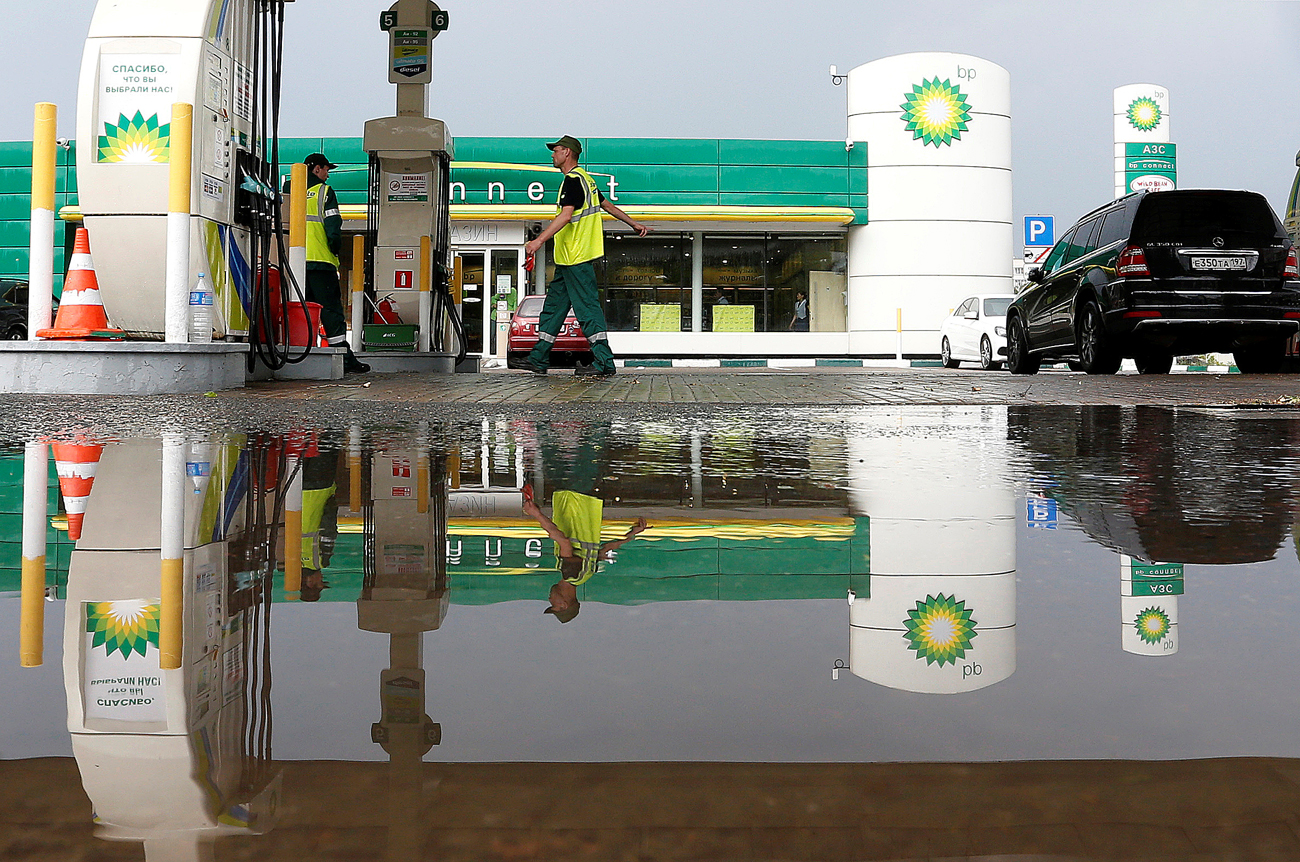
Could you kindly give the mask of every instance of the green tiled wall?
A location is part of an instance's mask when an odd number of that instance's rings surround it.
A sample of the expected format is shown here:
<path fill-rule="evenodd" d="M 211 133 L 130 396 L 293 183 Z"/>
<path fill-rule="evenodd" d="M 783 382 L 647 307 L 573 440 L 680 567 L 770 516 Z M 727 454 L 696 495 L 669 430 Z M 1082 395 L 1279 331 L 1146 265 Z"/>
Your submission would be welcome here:
<path fill-rule="evenodd" d="M 639 138 L 583 138 L 582 164 L 594 173 L 615 175 L 619 203 L 626 206 L 647 205 L 809 206 L 853 207 L 856 224 L 867 222 L 867 145 L 859 143 L 848 152 L 840 141 L 799 141 Z M 31 142 L 0 142 L 0 276 L 27 276 L 28 266 Z M 281 138 L 280 157 L 283 166 L 320 151 L 340 166 L 330 178 L 343 204 L 365 204 L 369 163 L 360 138 Z M 465 203 L 488 203 L 488 182 L 499 181 L 505 185 L 504 199 L 495 193 L 491 202 L 518 205 L 537 203 L 527 193 L 530 182 L 543 183 L 542 203 L 553 203 L 561 179 L 554 172 L 455 168 L 451 179 L 466 186 Z M 494 162 L 550 168 L 545 138 L 456 138 L 456 162 Z M 58 151 L 57 208 L 76 204 L 75 147 Z M 56 231 L 56 294 L 61 292 L 65 237 L 62 230 Z M 607 179 L 597 176 L 602 190 L 608 194 Z"/>
<path fill-rule="evenodd" d="M 21 586 L 22 512 L 24 455 L 22 451 L 0 453 L 0 593 L 19 591 Z M 46 562 L 47 584 L 65 585 L 72 544 L 65 534 L 46 525 Z M 47 479 L 47 511 L 51 515 L 60 511 L 60 498 L 54 461 L 50 458 Z"/>

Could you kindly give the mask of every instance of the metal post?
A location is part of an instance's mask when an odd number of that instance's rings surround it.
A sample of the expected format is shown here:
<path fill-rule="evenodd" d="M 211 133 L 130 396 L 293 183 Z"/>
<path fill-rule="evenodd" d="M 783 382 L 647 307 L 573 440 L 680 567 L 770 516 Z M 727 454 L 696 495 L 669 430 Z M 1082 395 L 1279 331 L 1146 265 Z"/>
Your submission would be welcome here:
<path fill-rule="evenodd" d="M 357 353 L 362 352 L 365 315 L 364 276 L 365 268 L 364 258 L 365 250 L 365 241 L 363 235 L 357 234 L 353 239 L 351 282 L 351 343 L 353 351 Z"/>
<path fill-rule="evenodd" d="M 43 664 L 44 620 L 44 596 L 46 573 L 46 529 L 48 510 L 48 454 L 45 442 L 27 442 L 25 449 L 22 538 L 20 633 L 20 666 L 25 667 L 37 667 Z"/>
<path fill-rule="evenodd" d="M 692 300 L 692 332 L 702 332 L 703 278 L 703 232 L 695 231 L 692 235 L 692 280 L 691 284 Z"/>
<path fill-rule="evenodd" d="M 900 364 L 903 360 L 903 310 L 899 306 L 896 310 L 897 352 L 897 359 Z"/>
<path fill-rule="evenodd" d="M 184 596 L 183 566 L 186 470 L 186 449 L 183 437 L 173 435 L 164 438 L 162 452 L 161 527 L 161 576 L 159 633 L 160 665 L 162 669 L 177 669 L 182 667 Z"/>
<path fill-rule="evenodd" d="M 166 343 L 186 343 L 189 339 L 189 307 L 191 184 L 192 106 L 187 103 L 175 103 L 172 107 L 172 117 L 170 125 L 169 202 L 167 221 L 167 245 L 164 330 Z"/>
<path fill-rule="evenodd" d="M 53 103 L 36 103 L 35 110 L 32 157 L 32 189 L 29 257 L 28 340 L 37 340 L 35 332 L 52 326 L 53 252 L 55 225 L 55 205 L 57 150 L 57 108 Z"/>

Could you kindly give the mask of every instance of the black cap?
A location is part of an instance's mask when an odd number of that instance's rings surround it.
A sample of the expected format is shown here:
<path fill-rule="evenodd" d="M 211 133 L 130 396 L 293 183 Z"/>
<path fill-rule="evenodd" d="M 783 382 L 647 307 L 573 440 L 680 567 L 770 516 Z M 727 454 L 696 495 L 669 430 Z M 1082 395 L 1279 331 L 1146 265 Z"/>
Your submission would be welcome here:
<path fill-rule="evenodd" d="M 558 146 L 562 146 L 570 149 L 576 159 L 581 153 L 582 147 L 581 143 L 574 137 L 569 135 L 565 135 L 556 141 L 547 144 L 548 149 L 554 150 Z"/>
<path fill-rule="evenodd" d="M 309 168 L 320 166 L 324 166 L 333 169 L 339 166 L 332 163 L 321 153 L 314 153 L 307 156 L 304 160 L 304 164 Z"/>

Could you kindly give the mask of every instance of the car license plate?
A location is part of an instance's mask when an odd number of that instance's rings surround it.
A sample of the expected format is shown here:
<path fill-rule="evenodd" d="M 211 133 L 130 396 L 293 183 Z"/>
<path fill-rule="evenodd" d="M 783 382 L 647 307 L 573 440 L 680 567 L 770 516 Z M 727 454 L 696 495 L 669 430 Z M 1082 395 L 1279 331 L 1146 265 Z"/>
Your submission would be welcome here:
<path fill-rule="evenodd" d="M 1245 271 L 1248 267 L 1248 259 L 1243 256 L 1199 256 L 1190 258 L 1191 268 L 1195 270 L 1228 271 Z"/>

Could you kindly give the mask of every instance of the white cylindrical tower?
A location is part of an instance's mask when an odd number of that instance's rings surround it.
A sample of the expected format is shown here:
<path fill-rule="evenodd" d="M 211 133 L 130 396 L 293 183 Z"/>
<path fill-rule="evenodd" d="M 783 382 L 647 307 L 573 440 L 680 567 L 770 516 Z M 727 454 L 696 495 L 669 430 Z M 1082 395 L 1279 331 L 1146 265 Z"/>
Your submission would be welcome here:
<path fill-rule="evenodd" d="M 1171 143 L 1170 132 L 1169 94 L 1167 87 L 1154 84 L 1128 84 L 1113 90 L 1114 164 L 1115 194 L 1116 198 L 1138 191 L 1161 191 L 1174 189 L 1176 185 L 1176 145 Z"/>
<path fill-rule="evenodd" d="M 870 517 L 870 577 L 866 594 L 855 577 L 856 596 L 850 607 L 849 669 L 857 676 L 888 687 L 922 693 L 962 693 L 982 688 L 1009 677 L 1016 668 L 1016 545 L 1015 492 L 1005 478 L 1008 460 L 1005 408 L 962 408 L 941 411 L 916 410 L 902 417 L 868 416 L 855 422 L 856 432 L 848 441 L 853 513 Z"/>
<path fill-rule="evenodd" d="M 903 354 L 938 355 L 941 320 L 965 297 L 979 293 L 1011 294 L 1013 253 L 1010 88 L 1009 72 L 994 63 L 972 56 L 949 53 L 918 53 L 889 57 L 857 67 L 848 74 L 848 130 L 852 142 L 867 142 L 869 223 L 848 229 L 848 323 L 850 352 L 859 355 L 894 355 L 900 342 L 897 330 L 901 319 Z"/>

